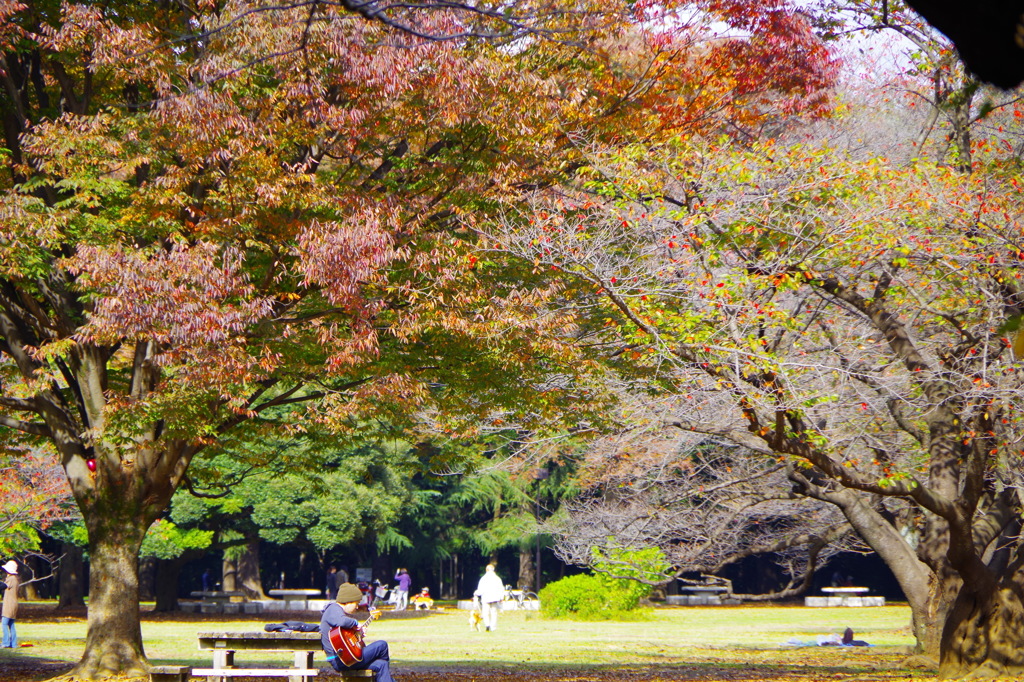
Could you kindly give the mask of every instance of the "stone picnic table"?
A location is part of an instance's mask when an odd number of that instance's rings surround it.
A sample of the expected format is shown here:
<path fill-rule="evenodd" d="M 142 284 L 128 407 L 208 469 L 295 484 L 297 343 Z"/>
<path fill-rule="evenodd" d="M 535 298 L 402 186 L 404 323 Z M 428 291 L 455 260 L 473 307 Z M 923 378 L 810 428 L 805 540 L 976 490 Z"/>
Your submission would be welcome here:
<path fill-rule="evenodd" d="M 686 606 L 695 605 L 718 605 L 722 603 L 721 596 L 724 593 L 728 593 L 728 588 L 718 585 L 680 585 L 678 589 L 686 594 L 674 595 L 670 595 L 666 597 L 666 603 L 672 605 L 682 605 Z"/>
<path fill-rule="evenodd" d="M 871 588 L 860 586 L 847 586 L 833 587 L 821 587 L 821 591 L 827 596 L 821 597 L 805 597 L 805 606 L 816 607 L 844 606 L 853 607 L 885 606 L 885 598 L 881 596 L 866 596 Z"/>
<path fill-rule="evenodd" d="M 190 596 L 200 598 L 205 602 L 221 604 L 230 602 L 236 599 L 240 601 L 246 597 L 246 593 L 242 591 L 193 591 Z"/>
<path fill-rule="evenodd" d="M 321 591 L 317 589 L 305 588 L 297 588 L 295 589 L 272 589 L 267 592 L 270 596 L 280 597 L 284 598 L 286 605 L 292 601 L 301 601 L 302 605 L 302 610 L 309 610 L 309 601 L 310 597 L 320 597 Z"/>

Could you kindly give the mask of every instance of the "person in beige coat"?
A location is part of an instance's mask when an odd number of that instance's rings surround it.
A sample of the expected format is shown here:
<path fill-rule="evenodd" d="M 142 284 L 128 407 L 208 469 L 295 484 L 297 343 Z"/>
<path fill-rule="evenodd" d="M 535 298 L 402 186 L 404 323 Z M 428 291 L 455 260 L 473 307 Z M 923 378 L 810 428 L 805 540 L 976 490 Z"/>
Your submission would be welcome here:
<path fill-rule="evenodd" d="M 17 641 L 15 623 L 18 607 L 18 593 L 19 581 L 17 564 L 13 559 L 4 564 L 2 568 L 6 574 L 4 583 L 6 588 L 3 596 L 2 611 L 0 611 L 0 627 L 2 627 L 2 648 L 17 648 Z"/>

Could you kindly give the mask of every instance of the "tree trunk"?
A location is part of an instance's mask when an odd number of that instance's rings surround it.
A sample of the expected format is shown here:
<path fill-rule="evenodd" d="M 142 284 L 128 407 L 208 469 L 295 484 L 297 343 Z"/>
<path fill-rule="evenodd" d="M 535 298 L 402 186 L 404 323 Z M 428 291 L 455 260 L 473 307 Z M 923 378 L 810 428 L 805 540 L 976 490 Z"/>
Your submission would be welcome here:
<path fill-rule="evenodd" d="M 533 556 L 535 549 L 531 548 L 520 549 L 519 556 L 519 574 L 517 584 L 519 589 L 528 590 L 533 591 L 535 586 L 535 564 Z"/>
<path fill-rule="evenodd" d="M 249 599 L 265 599 L 266 597 L 263 591 L 259 563 L 260 551 L 260 540 L 258 535 L 252 534 L 246 536 L 246 545 L 237 560 L 237 566 L 236 583 L 241 590 L 245 592 Z"/>
<path fill-rule="evenodd" d="M 789 477 L 801 487 L 800 493 L 836 505 L 861 538 L 875 551 L 890 569 L 904 593 L 911 608 L 913 629 L 916 641 L 915 651 L 938 660 L 937 634 L 943 621 L 939 619 L 945 611 L 943 604 L 948 592 L 941 588 L 930 568 L 918 557 L 918 553 L 892 524 L 866 501 L 865 497 L 849 489 L 833 491 L 819 487 L 794 470 Z"/>
<path fill-rule="evenodd" d="M 931 575 L 929 587 L 929 595 L 926 611 L 919 616 L 923 621 L 925 632 L 920 652 L 937 661 L 940 659 L 941 645 L 943 632 L 952 611 L 958 595 L 962 590 L 963 580 L 944 562 L 938 571 Z"/>
<path fill-rule="evenodd" d="M 58 573 L 59 581 L 59 592 L 58 607 L 75 607 L 84 605 L 83 584 L 84 561 L 82 548 L 70 543 L 63 543 L 62 550 L 62 557 Z"/>
<path fill-rule="evenodd" d="M 978 585 L 965 585 L 954 603 L 942 633 L 940 677 L 971 678 L 1010 677 L 1017 679 L 1024 673 L 1024 649 L 1020 645 L 1020 633 L 1024 631 L 1024 606 L 1022 602 L 1020 586 L 1009 584 L 1005 581 L 999 587 L 987 590 Z"/>
<path fill-rule="evenodd" d="M 237 559 L 229 558 L 226 552 L 222 560 L 222 582 L 221 587 L 222 591 L 236 591 L 237 565 Z"/>
<path fill-rule="evenodd" d="M 96 514 L 86 518 L 89 528 L 91 565 L 89 591 L 88 625 L 85 650 L 83 657 L 71 674 L 85 680 L 96 680 L 120 675 L 135 676 L 145 675 L 149 667 L 144 653 L 138 606 L 139 599 L 138 578 L 138 552 L 147 527 L 134 518 L 120 518 L 113 514 Z"/>
<path fill-rule="evenodd" d="M 19 599 L 30 601 L 37 601 L 40 599 L 37 588 L 37 583 L 29 583 L 19 587 Z"/>
<path fill-rule="evenodd" d="M 139 576 L 139 595 L 141 600 L 147 601 L 155 599 L 157 574 L 157 559 L 150 557 L 140 559 Z"/>
<path fill-rule="evenodd" d="M 169 612 L 178 610 L 179 582 L 180 573 L 182 566 L 185 562 L 184 558 L 180 557 L 172 560 L 157 560 L 155 568 L 155 612 Z"/>

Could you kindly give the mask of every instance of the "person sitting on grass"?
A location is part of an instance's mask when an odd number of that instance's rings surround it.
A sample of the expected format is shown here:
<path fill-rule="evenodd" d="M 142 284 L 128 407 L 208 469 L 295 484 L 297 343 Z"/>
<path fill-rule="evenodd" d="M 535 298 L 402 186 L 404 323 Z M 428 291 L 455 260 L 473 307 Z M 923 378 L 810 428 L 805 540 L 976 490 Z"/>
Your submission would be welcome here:
<path fill-rule="evenodd" d="M 433 606 L 433 600 L 430 595 L 429 588 L 424 587 L 419 594 L 412 597 L 410 601 L 416 610 L 417 609 L 430 610 Z"/>
<path fill-rule="evenodd" d="M 348 666 L 343 664 L 330 640 L 330 632 L 332 628 L 339 627 L 346 629 L 362 629 L 362 624 L 351 616 L 357 611 L 363 592 L 356 585 L 349 583 L 339 584 L 336 600 L 328 604 L 323 610 L 319 627 L 322 645 L 328 661 L 336 671 L 370 669 L 376 673 L 376 682 L 394 682 L 390 669 L 389 647 L 386 641 L 378 640 L 363 646 L 362 659 Z"/>

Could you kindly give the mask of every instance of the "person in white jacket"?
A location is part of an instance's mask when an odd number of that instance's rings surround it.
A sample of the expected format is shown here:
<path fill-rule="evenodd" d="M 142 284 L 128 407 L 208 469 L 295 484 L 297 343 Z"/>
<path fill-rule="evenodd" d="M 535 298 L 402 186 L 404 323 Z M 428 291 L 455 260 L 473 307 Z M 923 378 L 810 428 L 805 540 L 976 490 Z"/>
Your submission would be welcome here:
<path fill-rule="evenodd" d="M 494 564 L 488 564 L 484 574 L 480 579 L 474 597 L 481 601 L 481 613 L 486 632 L 496 630 L 497 624 L 498 611 L 505 596 L 505 587 L 503 581 L 496 573 Z"/>

